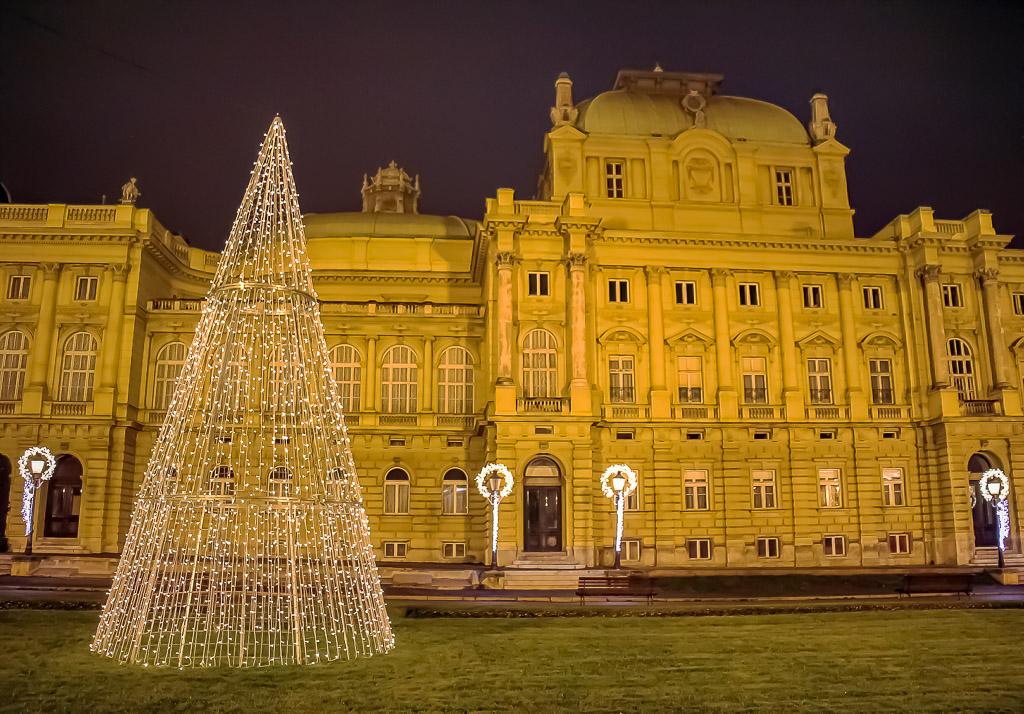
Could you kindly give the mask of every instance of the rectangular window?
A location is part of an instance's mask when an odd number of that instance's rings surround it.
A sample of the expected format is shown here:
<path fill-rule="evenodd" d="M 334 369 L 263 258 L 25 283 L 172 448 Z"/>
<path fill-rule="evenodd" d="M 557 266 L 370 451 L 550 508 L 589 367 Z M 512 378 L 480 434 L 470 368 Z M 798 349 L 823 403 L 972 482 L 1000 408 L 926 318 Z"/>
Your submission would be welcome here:
<path fill-rule="evenodd" d="M 794 196 L 794 184 L 793 179 L 794 173 L 793 169 L 787 168 L 776 168 L 774 172 L 775 180 L 775 191 L 776 205 L 783 206 L 791 206 L 795 205 Z"/>
<path fill-rule="evenodd" d="M 942 284 L 943 303 L 946 308 L 959 308 L 963 307 L 963 298 L 961 288 L 959 284 Z"/>
<path fill-rule="evenodd" d="M 466 546 L 464 542 L 445 542 L 442 546 L 442 553 L 444 558 L 454 559 L 457 558 L 464 558 L 466 553 Z"/>
<path fill-rule="evenodd" d="M 760 306 L 759 283 L 738 283 L 739 295 L 739 304 L 742 306 Z"/>
<path fill-rule="evenodd" d="M 635 403 L 634 359 L 632 356 L 609 356 L 609 379 L 610 401 L 614 403 Z"/>
<path fill-rule="evenodd" d="M 845 536 L 841 535 L 826 535 L 823 539 L 823 552 L 826 557 L 841 557 L 846 555 L 846 545 Z"/>
<path fill-rule="evenodd" d="M 385 541 L 383 544 L 384 558 L 405 558 L 407 554 L 407 543 L 399 541 Z"/>
<path fill-rule="evenodd" d="M 883 308 L 882 297 L 882 288 L 878 286 L 863 286 L 862 291 L 864 308 L 867 310 L 879 310 Z"/>
<path fill-rule="evenodd" d="M 608 281 L 608 290 L 609 302 L 618 303 L 624 303 L 629 302 L 629 281 L 625 279 L 613 279 Z"/>
<path fill-rule="evenodd" d="M 832 391 L 830 360 L 821 358 L 807 359 L 807 366 L 810 404 L 831 404 L 833 400 Z"/>
<path fill-rule="evenodd" d="M 94 276 L 81 276 L 77 279 L 74 299 L 77 301 L 92 301 L 96 300 L 98 283 L 98 277 Z"/>
<path fill-rule="evenodd" d="M 823 307 L 823 290 L 821 285 L 803 285 L 803 307 L 809 309 L 819 309 Z"/>
<path fill-rule="evenodd" d="M 1013 293 L 1012 298 L 1013 310 L 1014 314 L 1019 316 L 1024 315 L 1024 293 Z"/>
<path fill-rule="evenodd" d="M 759 537 L 756 540 L 757 552 L 758 558 L 778 558 L 780 554 L 780 543 L 778 537 Z"/>
<path fill-rule="evenodd" d="M 840 469 L 818 469 L 818 480 L 819 500 L 821 508 L 840 508 L 842 504 L 841 491 L 842 493 Z"/>
<path fill-rule="evenodd" d="M 29 297 L 31 281 L 31 276 L 25 275 L 12 275 L 9 279 L 7 298 L 10 300 L 27 300 Z"/>
<path fill-rule="evenodd" d="M 767 404 L 767 389 L 766 360 L 762 357 L 742 357 L 741 365 L 744 395 L 744 402 L 748 404 Z"/>
<path fill-rule="evenodd" d="M 894 404 L 894 391 L 891 359 L 869 359 L 869 367 L 872 397 L 872 402 L 877 405 L 889 405 Z"/>
<path fill-rule="evenodd" d="M 640 511 L 640 497 L 639 499 L 640 492 L 638 487 L 625 497 L 625 501 L 623 505 L 624 511 Z M 639 478 L 639 473 L 637 470 L 637 475 Z"/>
<path fill-rule="evenodd" d="M 772 509 L 776 507 L 775 488 L 775 472 L 770 470 L 758 470 L 751 473 L 752 487 L 752 500 L 754 509 Z"/>
<path fill-rule="evenodd" d="M 708 483 L 708 472 L 705 470 L 688 470 L 684 472 L 684 505 L 686 510 L 709 510 Z"/>
<path fill-rule="evenodd" d="M 695 538 L 687 540 L 688 558 L 694 560 L 710 560 L 712 556 L 712 543 L 710 538 Z"/>
<path fill-rule="evenodd" d="M 911 551 L 911 539 L 909 533 L 889 533 L 888 538 L 889 552 L 892 554 L 909 554 Z"/>
<path fill-rule="evenodd" d="M 606 192 L 606 197 L 611 198 L 624 198 L 624 166 L 625 162 L 620 160 L 608 160 L 605 164 Z"/>
<path fill-rule="evenodd" d="M 408 514 L 409 510 L 409 498 L 410 490 L 408 481 L 385 481 L 384 488 L 384 513 L 387 515 L 399 515 Z"/>
<path fill-rule="evenodd" d="M 468 513 L 468 482 L 465 480 L 445 480 L 442 485 L 442 513 L 445 515 L 464 515 Z"/>
<path fill-rule="evenodd" d="M 641 558 L 641 541 L 638 539 L 623 539 L 621 542 L 621 557 L 623 561 L 639 561 Z"/>
<path fill-rule="evenodd" d="M 899 507 L 905 505 L 904 490 L 904 477 L 902 468 L 886 468 L 882 471 L 883 505 L 887 507 Z"/>
<path fill-rule="evenodd" d="M 681 305 L 695 305 L 697 301 L 696 282 L 692 281 L 677 281 L 675 284 L 675 303 Z"/>
<path fill-rule="evenodd" d="M 528 294 L 531 296 L 549 296 L 549 273 L 545 272 L 530 272 L 528 275 Z"/>
<path fill-rule="evenodd" d="M 697 356 L 678 356 L 677 361 L 678 395 L 679 403 L 703 403 L 703 388 L 702 359 Z"/>

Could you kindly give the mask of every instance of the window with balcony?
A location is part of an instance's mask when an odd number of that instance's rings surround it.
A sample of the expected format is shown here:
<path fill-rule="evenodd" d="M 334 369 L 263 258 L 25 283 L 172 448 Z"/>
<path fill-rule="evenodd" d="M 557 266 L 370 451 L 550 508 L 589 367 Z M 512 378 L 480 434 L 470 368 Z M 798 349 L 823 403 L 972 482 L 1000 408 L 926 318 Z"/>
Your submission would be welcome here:
<path fill-rule="evenodd" d="M 807 366 L 810 404 L 831 404 L 833 400 L 831 374 L 831 365 L 829 359 L 819 358 L 812 358 L 807 360 Z"/>
<path fill-rule="evenodd" d="M 442 486 L 442 514 L 447 515 L 464 515 L 468 513 L 468 482 L 467 475 L 460 469 L 454 468 L 448 470 L 443 477 Z"/>
<path fill-rule="evenodd" d="M 384 515 L 403 515 L 409 513 L 410 491 L 410 481 L 408 473 L 402 468 L 393 468 L 386 473 L 384 485 Z"/>
<path fill-rule="evenodd" d="M 842 504 L 842 498 L 841 477 L 839 469 L 818 469 L 818 478 L 819 503 L 822 508 L 840 508 Z"/>
<path fill-rule="evenodd" d="M 942 294 L 944 307 L 951 308 L 960 308 L 964 307 L 962 290 L 959 284 L 942 284 Z"/>
<path fill-rule="evenodd" d="M 523 344 L 522 359 L 523 387 L 523 396 L 529 398 L 548 398 L 558 396 L 557 381 L 557 355 L 555 338 L 549 331 L 541 329 L 534 329 L 527 334 Z"/>
<path fill-rule="evenodd" d="M 757 470 L 751 472 L 752 490 L 752 507 L 755 509 L 774 509 L 776 506 L 776 499 L 775 472 L 768 470 Z"/>
<path fill-rule="evenodd" d="M 966 341 L 958 338 L 949 338 L 947 342 L 947 361 L 949 373 L 953 383 L 963 401 L 969 401 L 977 398 L 977 393 L 973 360 L 971 350 Z"/>
<path fill-rule="evenodd" d="M 883 308 L 882 295 L 882 288 L 878 286 L 864 286 L 862 289 L 863 303 L 865 310 L 879 310 Z"/>
<path fill-rule="evenodd" d="M 472 357 L 468 350 L 459 346 L 452 346 L 442 352 L 438 365 L 438 399 L 437 408 L 439 413 L 450 414 L 469 414 L 473 412 L 474 392 L 474 367 Z"/>
<path fill-rule="evenodd" d="M 88 332 L 77 332 L 68 337 L 65 343 L 62 358 L 62 367 L 58 398 L 62 402 L 85 402 L 92 401 L 98 344 L 95 338 Z"/>
<path fill-rule="evenodd" d="M 821 285 L 803 285 L 802 289 L 803 297 L 803 305 L 805 309 L 819 309 L 823 308 L 823 289 Z"/>
<path fill-rule="evenodd" d="M 794 192 L 794 170 L 790 168 L 777 168 L 774 170 L 775 188 L 775 203 L 779 206 L 791 206 L 795 205 Z"/>
<path fill-rule="evenodd" d="M 0 336 L 0 401 L 16 401 L 21 399 L 26 375 L 29 341 L 25 333 L 17 330 L 11 330 Z"/>
<path fill-rule="evenodd" d="M 155 367 L 153 408 L 159 410 L 166 410 L 170 405 L 178 379 L 184 367 L 187 351 L 185 344 L 181 342 L 171 342 L 161 348 L 157 354 Z"/>
<path fill-rule="evenodd" d="M 741 362 L 742 378 L 744 394 L 744 403 L 749 404 L 767 404 L 767 386 L 766 359 L 762 357 L 742 357 Z"/>
<path fill-rule="evenodd" d="M 98 277 L 94 276 L 79 276 L 76 282 L 74 299 L 77 301 L 95 301 L 97 297 L 98 283 Z"/>
<path fill-rule="evenodd" d="M 528 296 L 549 296 L 549 272 L 528 272 Z"/>
<path fill-rule="evenodd" d="M 709 495 L 708 472 L 704 470 L 686 470 L 684 474 L 684 508 L 689 511 L 701 511 L 709 509 Z"/>
<path fill-rule="evenodd" d="M 609 371 L 609 380 L 610 402 L 615 403 L 635 403 L 634 357 L 628 356 L 612 356 L 608 357 Z"/>
<path fill-rule="evenodd" d="M 361 407 L 361 356 L 356 348 L 348 344 L 334 346 L 329 355 L 331 367 L 339 393 L 343 412 L 347 414 L 359 412 Z"/>
<path fill-rule="evenodd" d="M 887 507 L 902 507 L 905 503 L 904 493 L 905 489 L 904 477 L 902 468 L 884 468 L 882 473 L 883 505 Z"/>
<path fill-rule="evenodd" d="M 418 368 L 415 354 L 411 348 L 405 345 L 395 345 L 386 351 L 382 361 L 381 384 L 381 408 L 384 413 L 401 414 L 416 413 L 417 407 Z"/>
<path fill-rule="evenodd" d="M 702 360 L 700 356 L 687 356 L 683 355 L 677 357 L 677 379 L 678 399 L 681 404 L 703 404 L 703 383 Z"/>
<path fill-rule="evenodd" d="M 675 302 L 679 305 L 695 305 L 697 302 L 697 287 L 695 281 L 675 281 Z"/>
<path fill-rule="evenodd" d="M 891 405 L 895 403 L 894 386 L 891 359 L 869 359 L 869 367 L 872 401 L 876 405 Z"/>
<path fill-rule="evenodd" d="M 31 276 L 27 275 L 10 275 L 8 284 L 7 297 L 10 300 L 26 300 L 30 297 Z"/>
<path fill-rule="evenodd" d="M 612 279 L 608 281 L 608 298 L 610 303 L 625 303 L 629 302 L 629 279 Z"/>
<path fill-rule="evenodd" d="M 624 170 L 625 162 L 621 160 L 606 160 L 605 165 L 606 197 L 611 198 L 624 198 Z"/>
<path fill-rule="evenodd" d="M 739 305 L 745 307 L 760 306 L 760 297 L 759 284 L 755 282 L 738 283 L 738 293 Z"/>

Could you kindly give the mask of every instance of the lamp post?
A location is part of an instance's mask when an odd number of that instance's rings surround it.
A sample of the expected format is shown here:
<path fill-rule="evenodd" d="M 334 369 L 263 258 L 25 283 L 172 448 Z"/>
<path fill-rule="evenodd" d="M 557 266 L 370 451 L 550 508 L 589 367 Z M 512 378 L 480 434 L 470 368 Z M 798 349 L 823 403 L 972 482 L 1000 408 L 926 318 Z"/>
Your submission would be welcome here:
<path fill-rule="evenodd" d="M 500 502 L 511 493 L 514 483 L 514 479 L 508 468 L 499 463 L 492 463 L 485 466 L 477 476 L 476 481 L 479 492 L 491 504 L 491 564 L 492 568 L 497 568 L 498 519 Z"/>
<path fill-rule="evenodd" d="M 618 464 L 608 467 L 602 475 L 601 480 L 601 487 L 604 494 L 613 500 L 616 513 L 616 531 L 614 545 L 614 569 L 619 570 L 621 566 L 621 544 L 623 529 L 624 503 L 627 496 L 634 492 L 637 487 L 637 477 L 635 472 L 625 464 Z"/>
<path fill-rule="evenodd" d="M 45 481 L 51 478 L 55 470 L 56 460 L 52 453 L 45 447 L 38 446 L 27 449 L 19 459 L 19 471 L 25 482 L 23 494 L 22 515 L 26 529 L 26 554 L 32 554 L 32 537 L 33 533 L 35 494 Z"/>
<path fill-rule="evenodd" d="M 983 473 L 978 485 L 979 490 L 984 498 L 991 504 L 995 512 L 997 527 L 997 544 L 998 568 L 1002 570 L 1005 566 L 1004 556 L 1005 540 L 1009 535 L 1009 513 L 1007 500 L 1009 493 L 1009 479 L 1001 469 L 990 469 Z"/>

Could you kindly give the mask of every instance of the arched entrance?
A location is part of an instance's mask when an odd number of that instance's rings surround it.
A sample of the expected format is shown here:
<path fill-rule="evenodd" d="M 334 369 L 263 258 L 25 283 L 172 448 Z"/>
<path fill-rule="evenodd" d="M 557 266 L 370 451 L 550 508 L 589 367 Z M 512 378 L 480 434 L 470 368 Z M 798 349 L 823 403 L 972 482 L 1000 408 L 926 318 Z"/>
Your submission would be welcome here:
<path fill-rule="evenodd" d="M 524 550 L 535 552 L 555 552 L 563 550 L 562 481 L 561 471 L 555 460 L 545 456 L 538 456 L 529 462 L 524 473 Z"/>
<path fill-rule="evenodd" d="M 63 538 L 76 538 L 78 534 L 80 503 L 82 491 L 82 479 L 83 467 L 78 459 L 70 455 L 63 455 L 57 458 L 57 465 L 53 476 L 46 485 L 46 506 L 43 533 L 44 537 Z"/>
<path fill-rule="evenodd" d="M 6 552 L 10 549 L 6 534 L 6 529 L 8 518 L 10 505 L 11 483 L 11 462 L 6 456 L 0 455 L 0 552 Z"/>
<path fill-rule="evenodd" d="M 976 453 L 969 458 L 968 467 L 970 481 L 974 543 L 976 548 L 985 547 L 995 547 L 997 543 L 997 525 L 994 510 L 991 504 L 985 499 L 978 486 L 981 475 L 986 471 L 992 468 L 998 468 L 993 462 L 991 457 L 982 453 Z"/>

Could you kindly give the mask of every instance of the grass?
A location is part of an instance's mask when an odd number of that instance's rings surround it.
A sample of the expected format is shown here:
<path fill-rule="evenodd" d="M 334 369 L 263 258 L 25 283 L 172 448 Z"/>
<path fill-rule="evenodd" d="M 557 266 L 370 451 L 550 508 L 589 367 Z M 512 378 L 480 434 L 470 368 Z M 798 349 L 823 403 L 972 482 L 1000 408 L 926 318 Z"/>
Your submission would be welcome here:
<path fill-rule="evenodd" d="M 0 610 L 0 709 L 15 711 L 69 711 L 94 713 L 121 710 L 161 712 L 297 711 L 588 711 L 879 711 L 1024 711 L 1024 667 L 1019 666 L 1019 635 L 1024 629 L 1024 609 L 982 610 L 917 610 L 694 618 L 395 618 L 397 649 L 385 657 L 316 666 L 247 670 L 147 670 L 117 665 L 88 652 L 87 645 L 99 613 L 91 611 Z"/>

